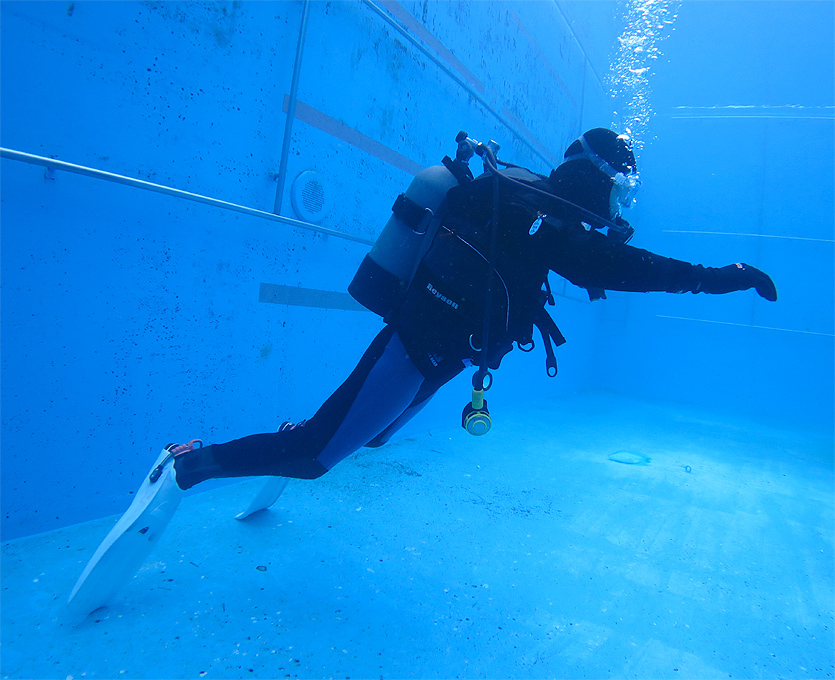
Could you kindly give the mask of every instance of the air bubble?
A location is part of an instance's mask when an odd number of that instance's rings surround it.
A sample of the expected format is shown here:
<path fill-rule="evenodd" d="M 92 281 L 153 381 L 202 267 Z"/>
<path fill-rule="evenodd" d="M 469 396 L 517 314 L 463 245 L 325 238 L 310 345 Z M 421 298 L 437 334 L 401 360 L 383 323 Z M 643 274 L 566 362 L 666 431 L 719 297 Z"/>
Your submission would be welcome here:
<path fill-rule="evenodd" d="M 661 53 L 657 44 L 666 37 L 661 32 L 667 27 L 671 28 L 682 0 L 626 0 L 623 19 L 624 31 L 618 39 L 619 49 L 610 67 L 607 82 L 611 94 L 619 108 L 620 116 L 617 112 L 611 128 L 615 129 L 627 127 L 631 128 L 634 149 L 637 154 L 644 146 L 648 125 L 653 113 L 650 102 L 649 79 L 652 73 L 650 65 Z"/>

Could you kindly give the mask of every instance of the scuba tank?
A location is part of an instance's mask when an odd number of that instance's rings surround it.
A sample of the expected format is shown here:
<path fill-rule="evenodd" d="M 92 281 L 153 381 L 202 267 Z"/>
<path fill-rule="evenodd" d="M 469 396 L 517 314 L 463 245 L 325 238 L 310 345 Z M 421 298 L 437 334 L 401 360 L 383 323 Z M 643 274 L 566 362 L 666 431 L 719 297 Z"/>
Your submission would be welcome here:
<path fill-rule="evenodd" d="M 398 196 L 392 207 L 392 214 L 371 250 L 364 258 L 348 289 L 353 298 L 368 309 L 385 318 L 395 311 L 410 285 L 420 261 L 430 246 L 441 220 L 448 190 L 460 182 L 447 164 L 430 166 L 417 174 L 406 191 Z"/>

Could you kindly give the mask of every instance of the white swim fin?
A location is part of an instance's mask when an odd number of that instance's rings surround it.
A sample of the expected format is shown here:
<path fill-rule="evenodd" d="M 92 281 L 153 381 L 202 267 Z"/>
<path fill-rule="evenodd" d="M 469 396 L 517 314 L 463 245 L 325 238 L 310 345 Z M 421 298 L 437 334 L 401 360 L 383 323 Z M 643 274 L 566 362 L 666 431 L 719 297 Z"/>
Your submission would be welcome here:
<path fill-rule="evenodd" d="M 90 560 L 72 591 L 68 601 L 68 607 L 72 614 L 82 617 L 110 603 L 117 593 L 135 574 L 156 545 L 178 506 L 183 494 L 176 481 L 173 463 L 173 450 L 183 448 L 176 445 L 170 445 L 161 452 L 150 473 L 145 478 L 129 508 L 107 535 Z"/>
<path fill-rule="evenodd" d="M 261 510 L 266 509 L 273 505 L 281 495 L 288 483 L 289 479 L 284 477 L 270 477 L 264 484 L 258 493 L 252 500 L 245 510 L 236 515 L 234 519 L 242 520 Z"/>

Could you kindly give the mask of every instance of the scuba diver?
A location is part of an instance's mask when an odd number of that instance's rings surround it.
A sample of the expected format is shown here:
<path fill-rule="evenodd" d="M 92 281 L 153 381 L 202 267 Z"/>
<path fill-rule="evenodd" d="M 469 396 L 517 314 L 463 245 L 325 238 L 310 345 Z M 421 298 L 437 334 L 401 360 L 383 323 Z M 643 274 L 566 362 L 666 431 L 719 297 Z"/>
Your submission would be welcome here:
<path fill-rule="evenodd" d="M 627 137 L 603 128 L 589 130 L 567 148 L 563 162 L 547 176 L 495 159 L 496 143 L 482 144 L 459 132 L 457 157 L 422 171 L 394 204 L 391 218 L 357 273 L 348 291 L 365 306 L 383 316 L 385 324 L 348 378 L 309 420 L 285 424 L 276 432 L 255 434 L 226 443 L 203 446 L 200 440 L 165 447 L 126 513 L 90 561 L 70 597 L 70 607 L 85 615 L 105 603 L 132 577 L 159 538 L 185 490 L 213 478 L 274 476 L 247 514 L 273 503 L 283 488 L 283 478 L 316 479 L 362 447 L 380 447 L 428 403 L 438 389 L 469 366 L 475 367 L 472 401 L 465 406 L 461 424 L 473 435 L 485 434 L 492 425 L 484 396 L 503 357 L 516 345 L 525 352 L 533 349 L 536 328 L 545 348 L 548 374 L 557 374 L 553 347 L 566 341 L 544 307 L 555 304 L 547 282 L 550 270 L 587 291 L 591 300 L 605 298 L 605 290 L 615 291 L 722 294 L 751 289 L 769 301 L 777 301 L 777 290 L 767 274 L 743 262 L 715 269 L 665 257 L 628 245 L 634 230 L 622 216 L 640 186 L 634 153 Z M 484 161 L 485 172 L 476 179 L 467 164 L 475 153 Z"/>

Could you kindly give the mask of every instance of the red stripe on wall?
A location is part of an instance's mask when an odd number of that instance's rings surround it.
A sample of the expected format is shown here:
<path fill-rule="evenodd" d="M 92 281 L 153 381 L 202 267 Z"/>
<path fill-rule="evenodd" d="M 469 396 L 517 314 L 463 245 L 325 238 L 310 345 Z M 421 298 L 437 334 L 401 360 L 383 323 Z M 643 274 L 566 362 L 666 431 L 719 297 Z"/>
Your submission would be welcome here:
<path fill-rule="evenodd" d="M 296 101 L 295 118 L 305 123 L 312 126 L 412 175 L 415 175 L 425 168 L 421 165 L 377 141 L 312 107 L 298 100 Z M 285 94 L 283 110 L 286 114 L 289 106 L 289 96 Z"/>
<path fill-rule="evenodd" d="M 392 15 L 403 23 L 408 28 L 430 46 L 476 90 L 484 95 L 486 88 L 483 82 L 481 81 L 437 39 L 425 29 L 423 25 L 419 22 L 395 0 L 379 0 L 378 3 L 387 9 Z"/>

